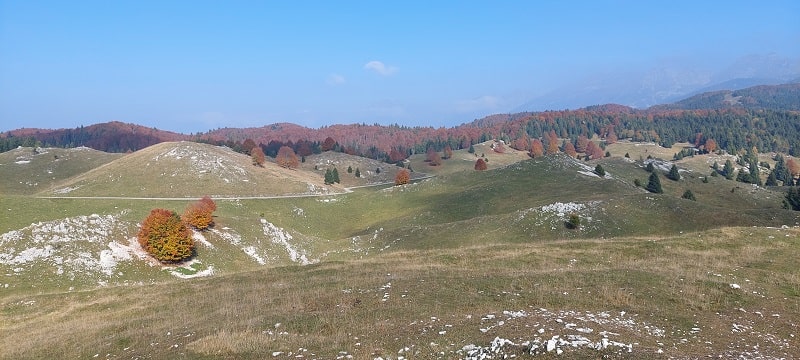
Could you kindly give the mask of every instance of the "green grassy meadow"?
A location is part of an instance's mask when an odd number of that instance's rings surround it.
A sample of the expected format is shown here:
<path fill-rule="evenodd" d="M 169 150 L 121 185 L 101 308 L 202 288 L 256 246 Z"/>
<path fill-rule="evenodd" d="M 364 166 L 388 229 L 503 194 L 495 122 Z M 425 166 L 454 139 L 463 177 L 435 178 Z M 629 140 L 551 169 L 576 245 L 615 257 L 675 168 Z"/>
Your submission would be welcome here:
<path fill-rule="evenodd" d="M 782 193 L 714 177 L 701 181 L 706 174 L 688 170 L 678 182 L 661 177 L 664 194 L 651 194 L 632 184 L 649 176 L 640 163 L 617 156 L 587 163 L 558 155 L 526 160 L 527 155 L 487 153 L 490 171 L 472 171 L 474 154 L 456 150 L 454 157 L 428 172 L 437 176 L 402 186 L 379 185 L 336 194 L 277 198 L 219 198 L 213 230 L 204 233 L 192 263 L 167 267 L 135 254 L 135 232 L 150 210 L 159 206 L 181 213 L 191 200 L 76 198 L 50 198 L 4 191 L 0 200 L 0 338 L 1 358 L 196 358 L 435 359 L 476 358 L 498 338 L 508 340 L 491 354 L 526 357 L 538 347 L 547 359 L 560 351 L 571 358 L 797 357 L 797 321 L 800 317 L 800 272 L 794 264 L 800 253 L 800 213 L 781 208 Z M 312 158 L 290 178 L 299 183 L 314 171 Z M 428 170 L 422 154 L 410 159 L 416 173 Z M 608 171 L 605 179 L 586 173 L 599 162 Z M 566 221 L 572 213 L 581 218 L 578 229 L 567 228 Z M 74 171 L 86 184 L 95 181 L 84 172 Z M 359 164 L 357 159 L 332 159 L 339 164 Z M 698 201 L 679 198 L 689 188 Z M 367 180 L 351 180 L 348 186 L 364 184 Z"/>

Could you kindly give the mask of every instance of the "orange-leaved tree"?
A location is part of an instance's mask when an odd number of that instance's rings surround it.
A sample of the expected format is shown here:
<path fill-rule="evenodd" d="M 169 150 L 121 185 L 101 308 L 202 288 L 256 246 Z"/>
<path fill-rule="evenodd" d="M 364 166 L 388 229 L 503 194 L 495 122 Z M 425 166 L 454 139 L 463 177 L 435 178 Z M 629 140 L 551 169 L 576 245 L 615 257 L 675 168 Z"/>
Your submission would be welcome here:
<path fill-rule="evenodd" d="M 141 223 L 141 228 L 137 235 L 139 243 L 143 249 L 160 262 L 169 263 L 174 263 L 183 261 L 193 256 L 194 244 L 191 232 L 178 215 L 174 211 L 163 209 L 153 209 L 145 220 Z"/>
<path fill-rule="evenodd" d="M 198 230 L 204 231 L 213 225 L 213 213 L 216 209 L 216 205 L 210 197 L 204 196 L 203 198 L 188 205 L 181 218 L 188 225 Z"/>
<path fill-rule="evenodd" d="M 442 164 L 442 160 L 440 155 L 439 154 L 433 147 L 429 147 L 427 150 L 426 155 L 426 161 L 428 161 L 430 166 L 437 166 Z"/>
<path fill-rule="evenodd" d="M 566 142 L 565 146 L 564 147 L 564 152 L 569 156 L 573 158 L 575 158 L 577 154 L 577 152 L 574 145 L 570 142 Z"/>
<path fill-rule="evenodd" d="M 479 158 L 476 162 L 474 166 L 474 169 L 480 171 L 487 170 L 487 165 L 483 158 Z"/>
<path fill-rule="evenodd" d="M 453 151 L 449 144 L 444 147 L 443 154 L 443 159 L 448 159 L 452 158 L 453 154 Z"/>
<path fill-rule="evenodd" d="M 530 156 L 535 158 L 537 157 L 541 157 L 544 153 L 544 148 L 542 142 L 538 139 L 534 139 L 531 145 L 531 149 L 529 153 Z"/>
<path fill-rule="evenodd" d="M 255 147 L 251 149 L 251 154 L 253 165 L 264 167 L 263 166 L 266 161 L 266 158 L 264 153 L 260 146 Z"/>
<path fill-rule="evenodd" d="M 395 178 L 395 185 L 401 185 L 408 184 L 410 180 L 410 174 L 408 170 L 406 169 L 401 169 L 397 174 Z"/>
<path fill-rule="evenodd" d="M 276 162 L 281 166 L 287 168 L 297 168 L 299 165 L 299 161 L 295 153 L 290 146 L 283 146 L 279 148 L 276 158 Z"/>

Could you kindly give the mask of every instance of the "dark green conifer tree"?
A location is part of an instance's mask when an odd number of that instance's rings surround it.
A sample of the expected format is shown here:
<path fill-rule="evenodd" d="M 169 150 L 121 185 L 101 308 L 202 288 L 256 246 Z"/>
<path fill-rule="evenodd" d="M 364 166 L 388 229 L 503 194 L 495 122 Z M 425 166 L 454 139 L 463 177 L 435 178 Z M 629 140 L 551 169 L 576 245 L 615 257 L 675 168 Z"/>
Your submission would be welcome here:
<path fill-rule="evenodd" d="M 674 163 L 666 176 L 670 179 L 676 181 L 680 180 L 680 175 L 677 167 Z"/>
<path fill-rule="evenodd" d="M 646 190 L 652 193 L 663 193 L 663 190 L 661 186 L 660 180 L 656 172 L 652 172 L 650 176 L 649 175 L 648 183 L 646 187 Z"/>
<path fill-rule="evenodd" d="M 594 173 L 601 177 L 604 177 L 606 173 L 605 172 L 604 168 L 599 164 L 597 164 L 594 170 Z"/>
<path fill-rule="evenodd" d="M 722 171 L 722 175 L 725 176 L 726 179 L 731 180 L 734 178 L 734 170 L 732 162 L 728 159 L 726 161 Z"/>

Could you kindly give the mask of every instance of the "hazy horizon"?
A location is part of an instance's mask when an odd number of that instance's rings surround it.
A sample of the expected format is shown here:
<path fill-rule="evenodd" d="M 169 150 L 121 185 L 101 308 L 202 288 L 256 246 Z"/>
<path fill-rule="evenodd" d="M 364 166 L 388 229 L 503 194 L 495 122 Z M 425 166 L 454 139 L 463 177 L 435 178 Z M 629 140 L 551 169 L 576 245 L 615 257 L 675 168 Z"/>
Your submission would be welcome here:
<path fill-rule="evenodd" d="M 285 121 L 314 128 L 331 124 L 374 123 L 414 126 L 453 126 L 491 114 L 527 110 L 545 110 L 541 106 L 593 105 L 616 99 L 624 105 L 637 106 L 739 77 L 770 78 L 800 74 L 800 3 L 790 1 L 710 3 L 678 2 L 659 4 L 621 1 L 543 4 L 526 2 L 474 3 L 452 2 L 387 4 L 360 2 L 334 3 L 294 2 L 287 4 L 248 2 L 226 4 L 185 2 L 80 3 L 0 1 L 0 53 L 10 55 L 0 58 L 0 132 L 24 127 L 67 128 L 118 120 L 186 134 L 224 127 L 256 127 Z"/>

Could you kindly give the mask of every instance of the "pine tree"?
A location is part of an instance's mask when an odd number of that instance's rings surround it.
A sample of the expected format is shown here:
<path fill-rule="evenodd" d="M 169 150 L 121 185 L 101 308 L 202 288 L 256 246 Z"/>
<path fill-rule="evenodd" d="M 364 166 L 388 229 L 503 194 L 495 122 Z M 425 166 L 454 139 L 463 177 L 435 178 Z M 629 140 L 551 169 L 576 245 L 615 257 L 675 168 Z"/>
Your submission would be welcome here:
<path fill-rule="evenodd" d="M 652 161 L 648 162 L 645 168 L 646 171 L 652 173 L 653 173 L 655 169 Z"/>
<path fill-rule="evenodd" d="M 728 159 L 725 164 L 722 171 L 722 175 L 725 176 L 726 179 L 731 180 L 734 178 L 734 169 L 731 161 Z"/>
<path fill-rule="evenodd" d="M 760 176 L 760 171 L 758 167 L 757 160 L 757 158 L 750 163 L 749 170 L 749 183 L 754 184 L 761 186 L 762 184 Z"/>
<path fill-rule="evenodd" d="M 326 170 L 324 177 L 324 183 L 327 185 L 333 184 L 333 175 L 331 170 L 330 168 Z"/>
<path fill-rule="evenodd" d="M 646 190 L 652 193 L 663 193 L 663 191 L 661 185 L 660 180 L 656 172 L 652 172 L 650 176 L 649 175 L 648 183 L 646 187 Z"/>
<path fill-rule="evenodd" d="M 670 179 L 676 181 L 680 180 L 680 175 L 677 167 L 674 163 L 666 176 Z"/>
<path fill-rule="evenodd" d="M 774 169 L 768 176 L 768 177 L 765 183 L 765 186 L 778 186 L 777 178 L 776 177 Z"/>
<path fill-rule="evenodd" d="M 349 173 L 353 173 L 353 168 L 350 166 L 348 166 L 347 171 Z"/>
<path fill-rule="evenodd" d="M 468 153 L 474 154 L 475 152 L 474 146 L 471 144 L 468 150 Z"/>
<path fill-rule="evenodd" d="M 791 209 L 796 211 L 800 211 L 800 188 L 794 187 L 790 187 L 785 197 L 784 202 L 784 208 Z"/>
<path fill-rule="evenodd" d="M 359 168 L 356 168 L 355 172 L 355 176 L 356 178 L 360 178 L 361 177 L 361 173 Z"/>
<path fill-rule="evenodd" d="M 603 167 L 599 164 L 597 164 L 594 170 L 594 173 L 601 177 L 605 177 L 605 171 Z"/>
<path fill-rule="evenodd" d="M 694 195 L 690 189 L 688 189 L 683 193 L 682 198 L 684 199 L 693 200 L 691 201 L 696 201 L 696 199 Z"/>
<path fill-rule="evenodd" d="M 338 169 L 334 167 L 334 168 L 332 171 L 332 182 L 339 183 L 340 183 L 339 172 L 338 174 Z"/>
<path fill-rule="evenodd" d="M 775 166 L 773 170 L 776 180 L 781 181 L 784 186 L 791 186 L 792 178 L 790 173 L 786 165 L 785 160 L 783 156 L 778 155 L 777 157 Z"/>

